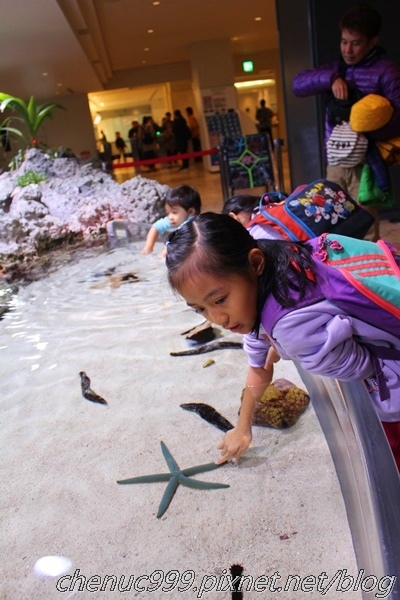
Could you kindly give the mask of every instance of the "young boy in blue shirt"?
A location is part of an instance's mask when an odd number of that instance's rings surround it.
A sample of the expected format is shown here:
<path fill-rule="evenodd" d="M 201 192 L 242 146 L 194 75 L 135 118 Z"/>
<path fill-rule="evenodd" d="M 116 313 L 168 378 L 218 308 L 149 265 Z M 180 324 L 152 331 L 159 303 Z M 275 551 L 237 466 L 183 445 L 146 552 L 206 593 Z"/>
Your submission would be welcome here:
<path fill-rule="evenodd" d="M 148 254 L 152 252 L 155 244 L 159 236 L 172 231 L 180 226 L 195 215 L 201 213 L 201 200 L 198 191 L 187 185 L 182 185 L 172 189 L 167 196 L 165 203 L 166 216 L 156 221 L 151 227 L 147 235 L 145 245 L 140 254 Z M 165 250 L 159 256 L 165 256 Z"/>

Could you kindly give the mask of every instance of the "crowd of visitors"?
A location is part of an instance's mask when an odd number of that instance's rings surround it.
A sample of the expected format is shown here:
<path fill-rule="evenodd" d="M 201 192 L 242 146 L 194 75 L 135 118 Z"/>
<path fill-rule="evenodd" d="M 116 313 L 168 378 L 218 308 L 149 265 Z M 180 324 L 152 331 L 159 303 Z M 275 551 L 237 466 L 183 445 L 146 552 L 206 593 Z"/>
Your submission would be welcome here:
<path fill-rule="evenodd" d="M 186 119 L 180 110 L 176 109 L 173 114 L 173 119 L 170 111 L 166 112 L 160 124 L 156 123 L 151 115 L 144 116 L 141 123 L 137 120 L 132 121 L 125 141 L 118 131 L 115 135 L 115 145 L 118 155 L 118 163 L 126 162 L 131 157 L 133 161 L 147 160 L 165 156 L 167 157 L 201 150 L 200 133 L 199 123 L 194 114 L 192 107 L 186 107 Z M 178 165 L 179 170 L 185 170 L 189 168 L 189 158 L 180 159 L 178 157 L 167 164 L 168 169 Z M 156 164 L 150 164 L 145 167 L 150 171 L 156 171 Z M 202 157 L 196 157 L 195 162 L 201 162 Z M 140 173 L 140 165 L 135 168 Z"/>

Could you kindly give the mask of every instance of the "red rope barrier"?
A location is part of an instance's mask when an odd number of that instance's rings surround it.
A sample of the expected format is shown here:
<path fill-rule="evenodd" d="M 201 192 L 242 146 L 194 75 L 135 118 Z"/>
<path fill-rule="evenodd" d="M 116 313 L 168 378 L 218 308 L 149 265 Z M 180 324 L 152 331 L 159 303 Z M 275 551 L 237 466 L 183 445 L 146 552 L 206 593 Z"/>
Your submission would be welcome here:
<path fill-rule="evenodd" d="M 219 149 L 213 148 L 207 150 L 197 151 L 186 153 L 178 154 L 171 156 L 163 156 L 150 159 L 141 160 L 122 163 L 113 164 L 112 167 L 114 169 L 132 167 L 146 165 L 153 165 L 157 163 L 162 163 L 175 161 L 184 159 L 188 158 L 194 158 L 202 156 L 217 154 Z"/>

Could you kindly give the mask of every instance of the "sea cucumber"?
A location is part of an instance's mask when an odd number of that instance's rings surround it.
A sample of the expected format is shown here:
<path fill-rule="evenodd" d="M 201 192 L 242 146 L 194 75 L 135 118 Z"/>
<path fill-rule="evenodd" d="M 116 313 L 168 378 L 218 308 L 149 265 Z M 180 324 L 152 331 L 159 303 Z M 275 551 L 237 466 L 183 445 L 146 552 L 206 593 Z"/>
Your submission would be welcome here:
<path fill-rule="evenodd" d="M 170 356 L 177 356 L 196 355 L 205 353 L 221 349 L 242 349 L 244 345 L 240 342 L 228 341 L 214 341 L 199 347 L 183 351 L 177 352 L 170 352 Z"/>
<path fill-rule="evenodd" d="M 194 412 L 198 414 L 205 420 L 219 429 L 224 432 L 234 428 L 232 424 L 210 405 L 203 403 L 185 403 L 180 405 L 183 409 Z"/>
<path fill-rule="evenodd" d="M 79 374 L 81 379 L 81 388 L 83 397 L 89 401 L 105 405 L 107 405 L 107 401 L 95 392 L 90 388 L 90 379 L 85 372 L 81 371 Z"/>

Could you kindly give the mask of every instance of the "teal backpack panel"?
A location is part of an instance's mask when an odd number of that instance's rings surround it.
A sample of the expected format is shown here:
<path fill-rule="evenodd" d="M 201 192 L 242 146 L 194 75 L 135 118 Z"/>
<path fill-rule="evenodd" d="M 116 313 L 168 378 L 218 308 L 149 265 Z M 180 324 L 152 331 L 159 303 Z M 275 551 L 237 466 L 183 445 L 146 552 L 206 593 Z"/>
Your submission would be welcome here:
<path fill-rule="evenodd" d="M 400 319 L 400 268 L 398 262 L 400 262 L 400 252 L 382 240 L 376 243 L 334 234 L 324 234 L 319 238 L 318 249 L 314 252 L 314 256 L 326 264 L 339 270 L 343 275 L 356 289 L 385 310 Z"/>

